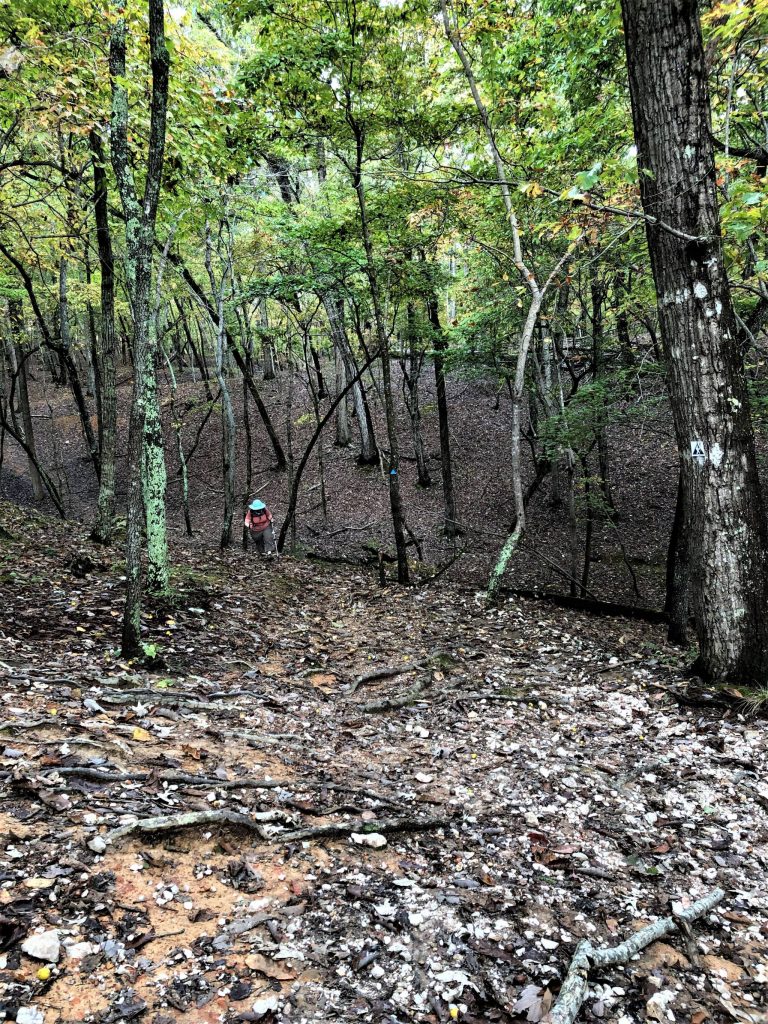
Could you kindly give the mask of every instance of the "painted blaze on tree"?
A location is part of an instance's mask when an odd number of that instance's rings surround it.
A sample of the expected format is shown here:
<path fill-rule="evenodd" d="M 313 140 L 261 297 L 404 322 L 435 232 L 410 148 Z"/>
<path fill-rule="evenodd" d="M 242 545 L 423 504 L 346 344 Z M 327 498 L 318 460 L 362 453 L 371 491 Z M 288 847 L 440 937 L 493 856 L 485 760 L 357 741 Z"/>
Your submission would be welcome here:
<path fill-rule="evenodd" d="M 628 70 L 643 204 L 662 335 L 669 374 L 669 391 L 680 458 L 689 544 L 691 597 L 700 648 L 698 668 L 705 679 L 737 683 L 764 682 L 768 671 L 766 529 L 743 366 L 729 284 L 724 265 L 711 128 L 707 72 L 697 5 L 693 0 L 622 0 Z"/>

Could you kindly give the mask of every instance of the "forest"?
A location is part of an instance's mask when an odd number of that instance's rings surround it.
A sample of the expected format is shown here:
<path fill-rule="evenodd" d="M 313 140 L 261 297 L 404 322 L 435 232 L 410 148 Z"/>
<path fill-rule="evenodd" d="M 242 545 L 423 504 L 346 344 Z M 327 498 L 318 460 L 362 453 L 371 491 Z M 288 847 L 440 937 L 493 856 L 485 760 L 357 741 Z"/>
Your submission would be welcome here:
<path fill-rule="evenodd" d="M 8 0 L 0 5 L 0 999 L 0 1019 L 25 1024 L 383 1022 L 387 1024 L 637 1022 L 768 1024 L 768 520 L 768 0 L 180 0 Z"/>

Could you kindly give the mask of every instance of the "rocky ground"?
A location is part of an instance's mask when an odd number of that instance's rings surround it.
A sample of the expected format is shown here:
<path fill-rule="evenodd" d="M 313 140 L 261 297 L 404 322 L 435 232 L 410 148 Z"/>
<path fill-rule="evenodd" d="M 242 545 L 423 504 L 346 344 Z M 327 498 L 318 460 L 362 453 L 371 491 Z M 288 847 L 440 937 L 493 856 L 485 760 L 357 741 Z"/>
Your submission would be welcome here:
<path fill-rule="evenodd" d="M 122 598 L 119 553 L 89 546 L 83 528 L 0 504 L 0 667 L 3 707 L 0 716 L 0 1011 L 19 1024 L 137 1021 L 148 1024 L 260 1021 L 539 1022 L 555 999 L 579 939 L 615 946 L 645 925 L 721 886 L 725 898 L 685 936 L 676 932 L 622 966 L 594 973 L 579 1021 L 768 1022 L 768 807 L 766 726 L 737 701 L 704 707 L 685 701 L 680 653 L 666 646 L 661 627 L 615 618 L 596 618 L 512 600 L 489 612 L 473 590 L 450 587 L 381 588 L 371 573 L 291 559 L 261 561 L 238 552 L 176 551 L 175 598 L 146 609 L 146 665 L 123 663 L 117 652 Z"/>

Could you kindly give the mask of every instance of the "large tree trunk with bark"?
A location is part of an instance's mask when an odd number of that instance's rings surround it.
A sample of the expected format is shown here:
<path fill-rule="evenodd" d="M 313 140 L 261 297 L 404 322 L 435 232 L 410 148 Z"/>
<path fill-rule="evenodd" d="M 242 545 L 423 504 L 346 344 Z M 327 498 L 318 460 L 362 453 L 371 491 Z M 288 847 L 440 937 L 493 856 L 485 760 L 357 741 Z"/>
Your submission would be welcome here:
<path fill-rule="evenodd" d="M 696 0 L 622 0 L 627 58 L 643 206 L 669 380 L 668 384 L 681 462 L 688 521 L 691 596 L 700 649 L 698 670 L 711 681 L 764 682 L 768 665 L 766 531 L 745 382 L 730 291 L 723 260 L 705 59 Z"/>

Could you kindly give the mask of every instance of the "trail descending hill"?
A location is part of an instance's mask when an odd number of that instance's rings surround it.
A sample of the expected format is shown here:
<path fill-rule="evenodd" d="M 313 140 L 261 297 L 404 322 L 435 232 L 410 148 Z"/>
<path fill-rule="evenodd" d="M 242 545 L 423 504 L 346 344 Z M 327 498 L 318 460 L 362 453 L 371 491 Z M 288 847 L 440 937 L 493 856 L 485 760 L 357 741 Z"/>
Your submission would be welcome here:
<path fill-rule="evenodd" d="M 768 949 L 766 731 L 735 707 L 680 704 L 680 658 L 648 624 L 567 614 L 535 603 L 509 602 L 487 611 L 476 594 L 455 588 L 380 588 L 373 575 L 289 559 L 262 562 L 242 553 L 176 552 L 175 599 L 147 609 L 144 666 L 122 662 L 117 652 L 122 596 L 117 551 L 94 548 L 80 528 L 0 506 L 0 627 L 3 692 L 1 776 L 0 1011 L 26 1024 L 135 1020 L 157 1024 L 250 1021 L 539 1021 L 556 996 L 579 938 L 615 945 L 646 923 L 719 887 L 727 892 L 721 906 L 683 935 L 653 945 L 626 966 L 595 974 L 581 1020 L 765 1021 Z"/>

